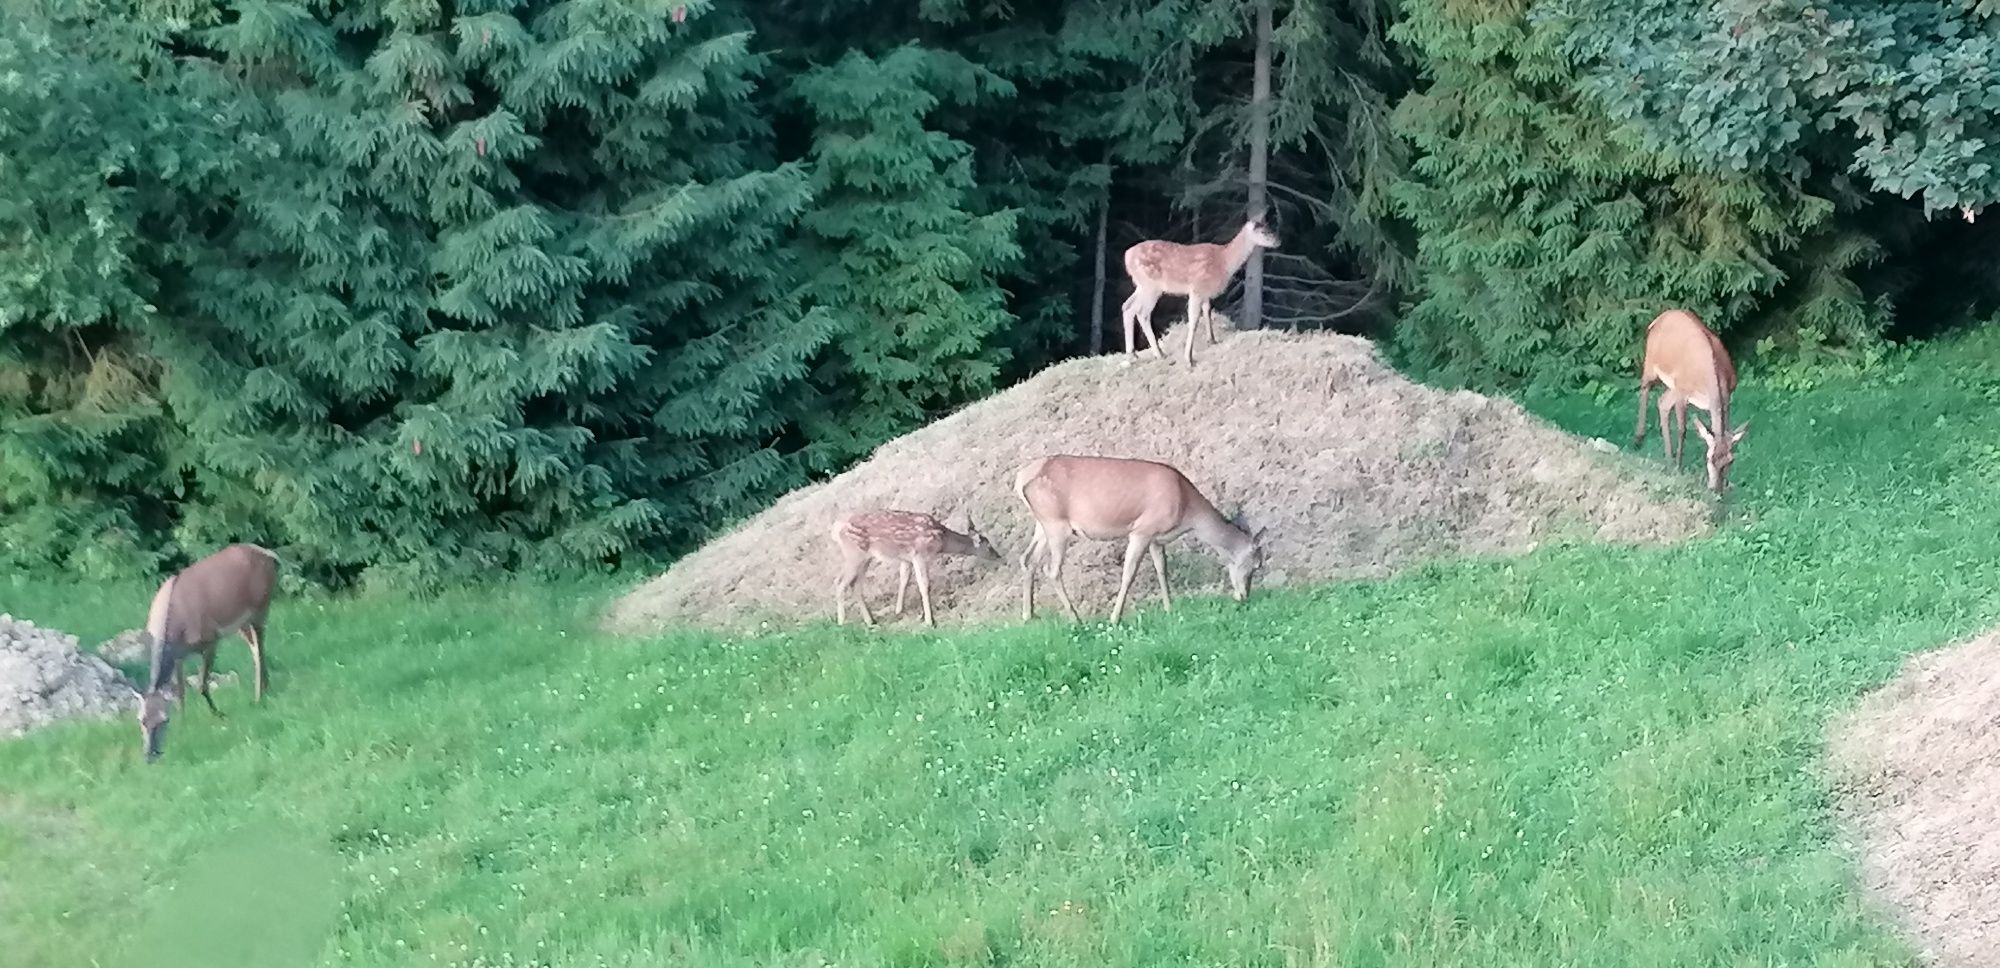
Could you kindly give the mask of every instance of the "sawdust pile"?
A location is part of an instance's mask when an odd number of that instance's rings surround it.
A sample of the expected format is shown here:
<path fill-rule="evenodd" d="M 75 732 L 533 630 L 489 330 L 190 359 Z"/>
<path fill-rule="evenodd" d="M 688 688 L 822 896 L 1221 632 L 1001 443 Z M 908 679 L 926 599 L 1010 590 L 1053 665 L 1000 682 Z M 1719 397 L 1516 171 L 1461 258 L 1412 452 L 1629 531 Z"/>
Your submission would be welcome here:
<path fill-rule="evenodd" d="M 613 630 L 642 631 L 673 623 L 726 627 L 831 616 L 835 556 L 828 529 L 842 513 L 875 507 L 930 511 L 962 531 L 966 512 L 1006 557 L 1001 563 L 948 559 L 932 583 L 941 626 L 1019 615 L 1020 581 L 1014 558 L 1028 543 L 1034 525 L 1011 487 L 1022 463 L 1053 452 L 1160 459 L 1181 469 L 1227 516 L 1241 513 L 1263 542 L 1264 564 L 1253 581 L 1257 587 L 1376 576 L 1441 556 L 1515 554 L 1555 539 L 1664 544 L 1706 532 L 1709 507 L 1692 476 L 1676 478 L 1656 461 L 1620 455 L 1603 441 L 1585 442 L 1533 418 L 1511 401 L 1428 388 L 1401 377 L 1380 361 L 1370 341 L 1342 335 L 1227 331 L 1215 347 L 1198 347 L 1196 369 L 1147 356 L 1127 367 L 1119 356 L 1075 359 L 879 448 L 870 460 L 827 482 L 800 489 L 625 596 L 606 619 Z M 1064 578 L 1080 609 L 1104 615 L 1116 590 L 1122 542 L 1073 541 Z M 1224 592 L 1222 567 L 1206 548 L 1187 536 L 1167 547 L 1176 594 Z M 875 604 L 894 598 L 895 568 L 877 564 L 858 586 Z M 1150 568 L 1143 568 L 1133 594 L 1141 608 L 1159 607 Z M 886 622 L 921 623 L 913 588 L 909 613 Z M 1178 347 L 1179 331 L 1162 342 Z"/>
<path fill-rule="evenodd" d="M 118 671 L 99 658 L 79 651 L 77 638 L 5 615 L 0 615 L 0 737 L 16 736 L 70 717 L 130 714 L 135 700 L 130 686 Z"/>
<path fill-rule="evenodd" d="M 1843 817 L 1860 847 L 1863 882 L 1870 893 L 1887 905 L 1929 962 L 1939 968 L 1989 968 L 2000 955 L 2000 631 L 1910 659 L 1896 677 L 1835 726 L 1830 745 L 1832 772 Z"/>

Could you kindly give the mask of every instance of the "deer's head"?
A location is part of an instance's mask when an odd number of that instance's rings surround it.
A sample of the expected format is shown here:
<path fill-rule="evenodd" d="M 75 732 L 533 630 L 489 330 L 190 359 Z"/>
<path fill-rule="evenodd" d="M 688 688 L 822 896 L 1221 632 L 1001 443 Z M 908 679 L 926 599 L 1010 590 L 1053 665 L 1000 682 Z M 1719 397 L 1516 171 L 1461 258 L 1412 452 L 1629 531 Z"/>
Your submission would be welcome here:
<path fill-rule="evenodd" d="M 1246 230 L 1256 246 L 1267 248 L 1276 248 L 1279 244 L 1279 240 L 1275 232 L 1270 229 L 1262 218 L 1255 218 L 1246 223 Z"/>
<path fill-rule="evenodd" d="M 1747 421 L 1722 437 L 1717 437 L 1698 417 L 1691 422 L 1707 448 L 1706 464 L 1709 489 L 1719 495 L 1726 489 L 1728 469 L 1735 459 L 1734 447 L 1746 435 L 1749 425 Z"/>
<path fill-rule="evenodd" d="M 145 762 L 156 762 L 161 755 L 163 738 L 169 719 L 168 711 L 169 697 L 164 689 L 151 689 L 139 694 L 137 717 L 142 733 L 142 744 Z"/>
<path fill-rule="evenodd" d="M 968 512 L 966 516 L 966 529 L 965 534 L 970 544 L 970 555 L 977 558 L 997 560 L 1001 557 L 993 543 L 977 529 Z"/>
<path fill-rule="evenodd" d="M 1240 513 L 1230 520 L 1242 537 L 1227 549 L 1226 564 L 1232 597 L 1239 602 L 1246 600 L 1250 585 L 1250 578 L 1262 561 L 1261 544 L 1262 530 L 1252 533 Z"/>

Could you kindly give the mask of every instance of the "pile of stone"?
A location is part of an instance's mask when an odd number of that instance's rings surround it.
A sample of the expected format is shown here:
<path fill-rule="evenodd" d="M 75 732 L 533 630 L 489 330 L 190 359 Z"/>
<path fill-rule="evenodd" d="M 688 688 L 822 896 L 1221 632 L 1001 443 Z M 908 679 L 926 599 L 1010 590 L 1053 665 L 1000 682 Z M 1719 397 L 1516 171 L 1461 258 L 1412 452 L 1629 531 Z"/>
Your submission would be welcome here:
<path fill-rule="evenodd" d="M 0 737 L 12 737 L 68 718 L 130 714 L 135 700 L 131 685 L 119 672 L 101 658 L 79 650 L 77 637 L 36 626 L 30 622 L 0 613 Z"/>

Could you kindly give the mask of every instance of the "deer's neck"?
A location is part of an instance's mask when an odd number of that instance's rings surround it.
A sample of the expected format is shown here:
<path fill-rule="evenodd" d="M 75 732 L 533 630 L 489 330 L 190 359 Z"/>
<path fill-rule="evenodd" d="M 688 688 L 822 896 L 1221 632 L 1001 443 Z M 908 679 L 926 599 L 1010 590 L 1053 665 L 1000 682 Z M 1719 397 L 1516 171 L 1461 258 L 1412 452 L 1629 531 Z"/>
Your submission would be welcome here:
<path fill-rule="evenodd" d="M 1233 276 L 1247 261 L 1256 246 L 1251 231 L 1251 227 L 1247 222 L 1239 231 L 1223 248 L 1225 277 Z"/>
<path fill-rule="evenodd" d="M 1721 437 L 1729 432 L 1728 408 L 1730 389 L 1727 383 L 1721 351 L 1716 342 L 1708 342 L 1709 367 L 1713 382 L 1714 408 L 1711 412 L 1712 429 L 1717 439 L 1717 447 L 1721 447 Z"/>
<path fill-rule="evenodd" d="M 944 527 L 940 550 L 945 554 L 958 555 L 968 554 L 973 550 L 974 544 L 970 536 L 955 531 Z"/>
<path fill-rule="evenodd" d="M 1198 539 L 1217 551 L 1229 556 L 1234 557 L 1253 542 L 1251 536 L 1224 517 L 1211 505 L 1206 505 L 1195 514 L 1189 528 Z"/>

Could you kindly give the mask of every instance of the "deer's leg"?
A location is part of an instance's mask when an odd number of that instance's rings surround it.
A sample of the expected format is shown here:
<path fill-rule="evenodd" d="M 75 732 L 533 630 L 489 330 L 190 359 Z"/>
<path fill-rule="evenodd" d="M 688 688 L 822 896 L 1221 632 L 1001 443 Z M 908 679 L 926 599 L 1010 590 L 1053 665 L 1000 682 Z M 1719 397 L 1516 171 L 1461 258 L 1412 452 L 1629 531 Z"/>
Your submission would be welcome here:
<path fill-rule="evenodd" d="M 219 719 L 223 716 L 213 702 L 210 692 L 211 676 L 216 649 L 212 648 L 202 653 L 202 665 L 199 686 L 199 693 L 207 705 Z"/>
<path fill-rule="evenodd" d="M 864 624 L 871 626 L 875 624 L 872 614 L 866 602 L 866 596 L 864 592 L 857 592 L 854 597 L 854 602 L 861 615 Z M 857 578 L 861 575 L 857 571 Z"/>
<path fill-rule="evenodd" d="M 1152 311 L 1152 300 L 1146 296 L 1146 290 L 1135 285 L 1130 295 L 1118 309 L 1118 318 L 1126 331 L 1126 359 L 1139 353 L 1133 345 L 1138 339 L 1138 318 Z"/>
<path fill-rule="evenodd" d="M 1142 549 L 1149 544 L 1151 538 L 1133 533 L 1128 539 L 1128 546 L 1124 558 L 1120 586 L 1111 616 L 1111 624 L 1117 624 L 1121 616 L 1131 586 L 1135 578 L 1137 566 Z"/>
<path fill-rule="evenodd" d="M 1038 522 L 1030 542 L 1019 557 L 1025 583 L 1023 617 L 1024 621 L 1031 620 L 1033 616 L 1035 579 L 1033 563 L 1033 558 L 1044 545 L 1043 528 Z"/>
<path fill-rule="evenodd" d="M 241 633 L 252 652 L 254 677 L 254 702 L 261 703 L 262 697 L 268 686 L 266 663 L 263 642 L 264 630 L 262 625 L 245 625 Z"/>
<path fill-rule="evenodd" d="M 1163 550 L 1159 542 L 1155 541 L 1149 543 L 1148 547 L 1155 569 L 1159 583 L 1164 607 L 1166 611 L 1171 611 L 1171 599 L 1169 590 Z"/>
<path fill-rule="evenodd" d="M 1211 304 L 1205 301 L 1203 314 L 1207 341 L 1208 345 L 1215 345 L 1217 341 L 1215 326 L 1215 313 Z"/>
<path fill-rule="evenodd" d="M 1661 432 L 1663 451 L 1669 461 L 1674 460 L 1676 456 L 1673 444 L 1672 425 L 1671 421 L 1676 394 L 1670 389 L 1661 395 L 1658 401 L 1658 410 Z"/>
<path fill-rule="evenodd" d="M 1688 400 L 1683 398 L 1674 404 L 1674 427 L 1674 470 L 1679 470 L 1688 463 Z"/>
<path fill-rule="evenodd" d="M 899 576 L 895 610 L 895 614 L 899 616 L 903 615 L 905 610 L 905 598 L 912 564 L 907 560 L 899 562 Z"/>
<path fill-rule="evenodd" d="M 1160 295 L 1158 291 L 1142 285 L 1135 287 L 1135 292 L 1127 299 L 1123 311 L 1127 353 L 1129 357 L 1136 355 L 1135 341 L 1137 328 L 1143 325 L 1156 350 L 1158 340 L 1153 337 L 1151 317 Z"/>
<path fill-rule="evenodd" d="M 1647 405 L 1653 381 L 1642 377 L 1638 390 L 1639 397 L 1637 423 L 1632 445 L 1635 450 L 1642 445 L 1647 431 Z M 1661 433 L 1666 434 L 1666 429 L 1663 425 Z"/>
<path fill-rule="evenodd" d="M 1125 299 L 1121 306 L 1121 322 L 1124 332 L 1125 350 L 1128 357 L 1134 354 L 1135 350 L 1134 345 L 1136 333 L 1136 308 L 1141 298 L 1141 292 L 1136 286 L 1134 292 Z"/>
<path fill-rule="evenodd" d="M 1060 529 L 1050 529 L 1045 532 L 1044 543 L 1048 557 L 1047 575 L 1055 589 L 1061 602 L 1072 621 L 1081 622 L 1080 616 L 1065 588 L 1061 577 L 1069 531 L 1067 525 Z"/>
<path fill-rule="evenodd" d="M 844 624 L 845 620 L 847 595 L 866 569 L 868 565 L 868 558 L 848 559 L 843 565 L 843 570 L 835 585 L 837 624 Z M 856 605 L 862 615 L 864 622 L 873 625 L 872 616 L 868 611 L 864 597 L 856 595 Z"/>
<path fill-rule="evenodd" d="M 917 586 L 922 604 L 925 625 L 935 628 L 927 569 L 924 560 L 918 559 L 913 566 Z"/>
<path fill-rule="evenodd" d="M 1159 298 L 1158 294 L 1149 292 L 1148 298 L 1140 303 L 1135 314 L 1137 320 L 1144 330 L 1150 345 L 1160 359 L 1165 359 L 1165 354 L 1153 325 L 1152 319 L 1153 311 Z"/>
<path fill-rule="evenodd" d="M 1191 368 L 1194 364 L 1193 348 L 1200 318 L 1207 305 L 1207 300 L 1191 295 L 1188 297 L 1187 320 L 1187 337 L 1185 343 L 1185 363 Z"/>

